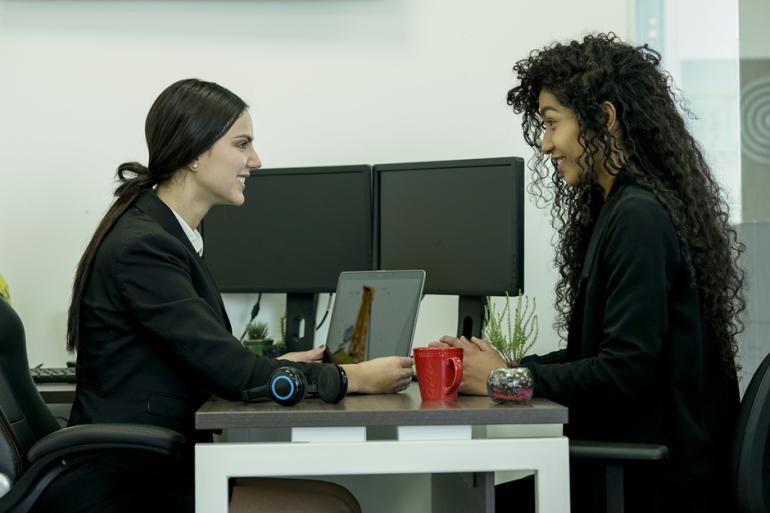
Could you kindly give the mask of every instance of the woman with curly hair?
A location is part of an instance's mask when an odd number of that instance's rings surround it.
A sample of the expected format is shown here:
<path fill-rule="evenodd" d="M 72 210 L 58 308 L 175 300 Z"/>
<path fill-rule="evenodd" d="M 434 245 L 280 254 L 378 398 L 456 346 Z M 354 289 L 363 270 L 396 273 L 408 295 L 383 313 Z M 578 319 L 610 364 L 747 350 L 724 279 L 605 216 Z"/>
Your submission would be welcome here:
<path fill-rule="evenodd" d="M 525 358 L 520 364 L 532 370 L 536 395 L 569 406 L 570 420 L 564 434 L 574 439 L 664 444 L 670 452 L 659 473 L 629 469 L 626 474 L 626 511 L 730 511 L 728 478 L 730 441 L 738 407 L 736 337 L 743 327 L 738 316 L 745 306 L 743 295 L 744 274 L 736 260 L 744 248 L 729 224 L 728 208 L 701 150 L 686 127 L 670 75 L 660 70 L 660 55 L 646 46 L 627 45 L 610 32 L 537 50 L 513 66 L 520 83 L 508 92 L 508 102 L 521 117 L 525 141 L 536 151 L 529 164 L 533 174 L 530 193 L 552 202 L 552 224 L 557 234 L 555 261 L 560 277 L 556 286 L 557 329 L 567 336 L 566 348 L 549 354 Z M 506 365 L 484 340 L 444 337 L 441 342 L 465 348 L 465 393 L 483 394 L 490 369 Z M 572 511 L 598 511 L 592 504 L 590 470 L 572 465 Z M 659 489 L 660 507 L 650 505 Z"/>

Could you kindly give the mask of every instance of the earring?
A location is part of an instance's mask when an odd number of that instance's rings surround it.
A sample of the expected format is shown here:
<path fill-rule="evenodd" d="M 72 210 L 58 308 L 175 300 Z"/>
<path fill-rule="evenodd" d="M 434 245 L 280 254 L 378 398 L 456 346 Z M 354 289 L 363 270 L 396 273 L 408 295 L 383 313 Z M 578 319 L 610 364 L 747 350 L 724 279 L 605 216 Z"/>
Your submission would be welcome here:
<path fill-rule="evenodd" d="M 198 163 L 196 160 L 192 165 L 192 169 L 195 170 L 199 169 L 198 168 Z"/>

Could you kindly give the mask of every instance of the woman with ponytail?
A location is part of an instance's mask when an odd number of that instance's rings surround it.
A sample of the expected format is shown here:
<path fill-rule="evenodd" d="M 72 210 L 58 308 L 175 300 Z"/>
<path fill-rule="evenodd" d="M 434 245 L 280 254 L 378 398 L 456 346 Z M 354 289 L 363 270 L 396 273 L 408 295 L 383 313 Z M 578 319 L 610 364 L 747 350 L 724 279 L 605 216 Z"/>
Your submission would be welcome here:
<path fill-rule="evenodd" d="M 211 207 L 219 204 L 242 205 L 246 177 L 262 165 L 252 145 L 252 122 L 245 103 L 237 95 L 214 83 L 191 79 L 175 82 L 160 94 L 148 113 L 145 130 L 150 159 L 146 167 L 134 161 L 118 166 L 116 198 L 96 230 L 78 266 L 69 313 L 67 348 L 77 352 L 77 389 L 69 424 L 100 422 L 143 423 L 175 429 L 186 436 L 190 449 L 178 464 L 134 458 L 120 461 L 99 461 L 52 484 L 39 511 L 75 512 L 86 511 L 193 511 L 193 443 L 211 441 L 211 434 L 194 431 L 194 413 L 212 394 L 239 401 L 244 390 L 264 385 L 273 371 L 282 366 L 298 367 L 311 381 L 319 374 L 322 349 L 287 354 L 282 361 L 259 357 L 242 347 L 232 335 L 221 297 L 201 257 L 204 245 L 196 228 Z M 348 491 L 336 485 L 293 481 L 291 487 L 274 480 L 260 486 L 258 511 L 360 511 L 356 501 Z M 348 377 L 348 392 L 390 393 L 405 389 L 411 381 L 411 358 L 389 357 L 343 367 Z"/>

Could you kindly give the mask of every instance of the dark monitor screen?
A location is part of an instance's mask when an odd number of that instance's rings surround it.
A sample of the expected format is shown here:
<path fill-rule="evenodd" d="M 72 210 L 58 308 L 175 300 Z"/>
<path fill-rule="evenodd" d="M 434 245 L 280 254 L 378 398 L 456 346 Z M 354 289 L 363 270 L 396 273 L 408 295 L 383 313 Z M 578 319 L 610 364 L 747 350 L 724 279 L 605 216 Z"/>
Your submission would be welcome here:
<path fill-rule="evenodd" d="M 246 182 L 245 204 L 241 206 L 219 206 L 212 208 L 203 221 L 204 258 L 217 284 L 223 292 L 268 292 L 301 293 L 334 292 L 341 271 L 372 270 L 372 243 L 371 168 L 366 165 L 354 166 L 274 169 L 255 171 Z"/>
<path fill-rule="evenodd" d="M 426 273 L 425 293 L 476 296 L 514 294 L 523 289 L 523 241 L 524 199 L 523 184 L 524 164 L 522 158 L 504 158 L 378 165 L 374 167 L 375 217 L 375 269 L 424 269 Z"/>

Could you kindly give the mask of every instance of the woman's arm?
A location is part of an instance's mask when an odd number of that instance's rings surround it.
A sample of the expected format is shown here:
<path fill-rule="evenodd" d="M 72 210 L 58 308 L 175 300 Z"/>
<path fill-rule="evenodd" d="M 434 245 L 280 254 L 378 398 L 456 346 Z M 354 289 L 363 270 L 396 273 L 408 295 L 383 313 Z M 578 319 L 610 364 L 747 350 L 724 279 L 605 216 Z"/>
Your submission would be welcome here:
<path fill-rule="evenodd" d="M 342 365 L 348 376 L 348 393 L 368 393 L 373 394 L 398 392 L 407 388 L 411 382 L 413 358 L 393 356 L 378 358 L 357 364 L 350 364 Z"/>
<path fill-rule="evenodd" d="M 189 252 L 176 240 L 164 235 L 153 233 L 130 238 L 124 245 L 118 257 L 118 279 L 120 291 L 131 307 L 140 324 L 155 336 L 151 338 L 164 346 L 159 350 L 173 354 L 183 366 L 194 371 L 218 396 L 233 400 L 239 399 L 243 390 L 265 384 L 274 370 L 281 366 L 292 366 L 303 370 L 310 381 L 320 370 L 320 366 L 312 363 L 316 350 L 291 354 L 289 359 L 278 360 L 260 357 L 243 348 L 227 329 L 210 305 L 195 289 Z M 359 364 L 345 366 L 349 381 L 349 392 L 388 393 L 404 389 L 411 380 L 412 358 L 389 357 L 377 359 Z"/>
<path fill-rule="evenodd" d="M 130 315 L 138 322 L 137 330 L 147 330 L 147 340 L 158 345 L 157 351 L 173 357 L 181 367 L 192 372 L 215 393 L 221 397 L 234 400 L 239 399 L 242 390 L 265 384 L 273 371 L 283 364 L 303 368 L 309 365 L 258 357 L 243 347 L 225 327 L 220 315 L 196 288 L 208 287 L 207 283 L 196 282 L 196 263 L 191 254 L 177 239 L 163 232 L 138 232 L 127 236 L 116 256 L 117 283 L 121 295 L 131 309 Z"/>

